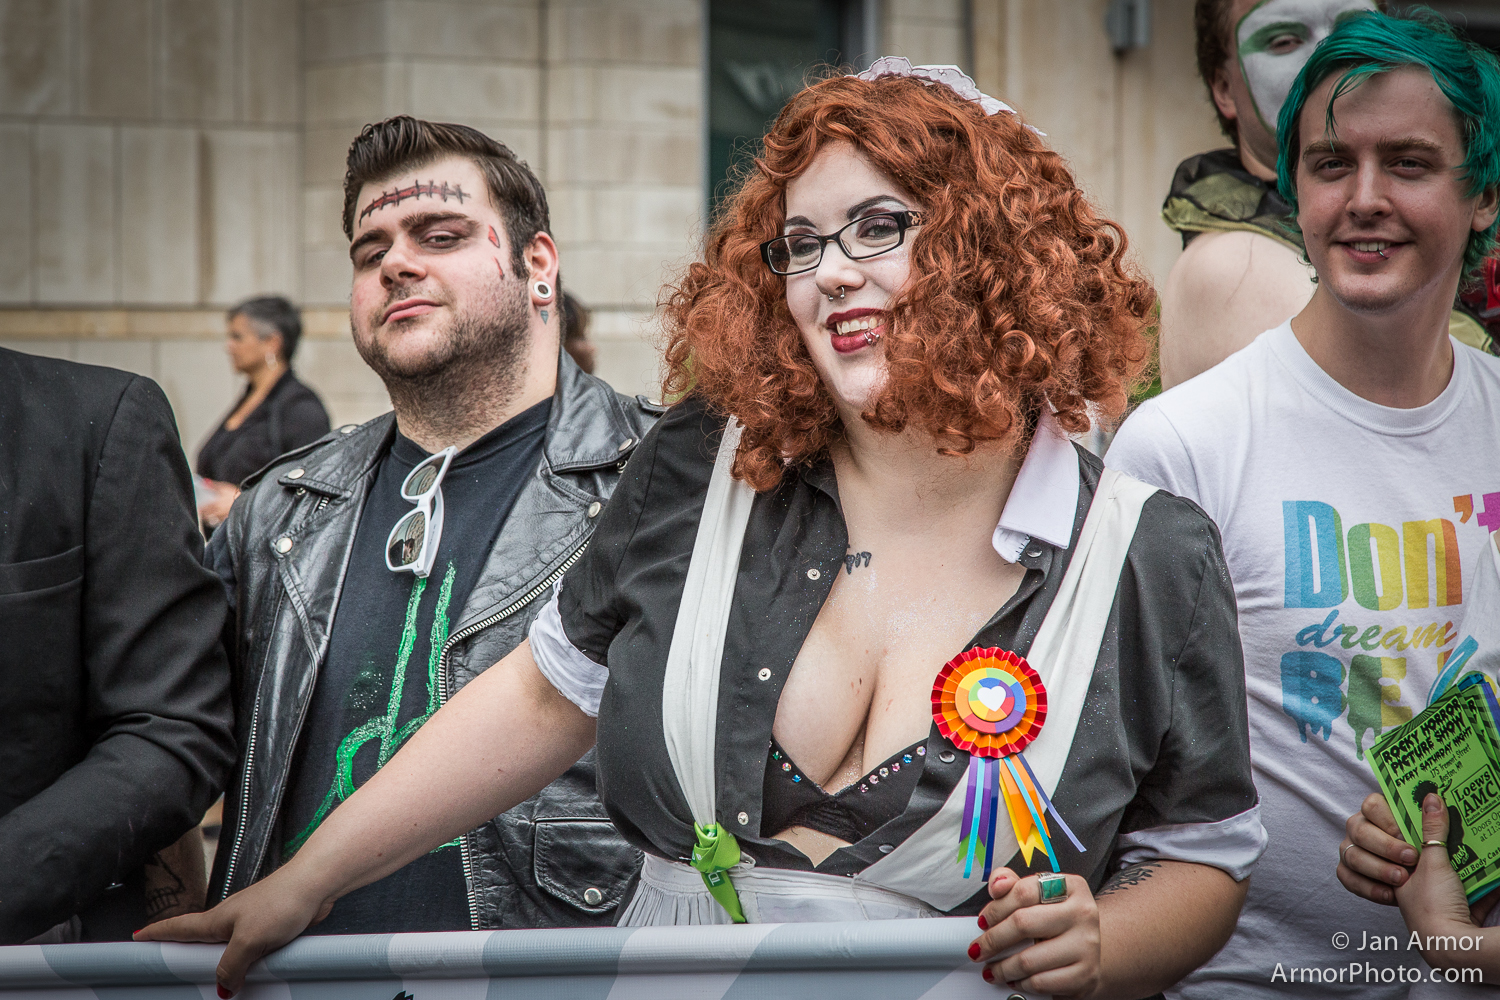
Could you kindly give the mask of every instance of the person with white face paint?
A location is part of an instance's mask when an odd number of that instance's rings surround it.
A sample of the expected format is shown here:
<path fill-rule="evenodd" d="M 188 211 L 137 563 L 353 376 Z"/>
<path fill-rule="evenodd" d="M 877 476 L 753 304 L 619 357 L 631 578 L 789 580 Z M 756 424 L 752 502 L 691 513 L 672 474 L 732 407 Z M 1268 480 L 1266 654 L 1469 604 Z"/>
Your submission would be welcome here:
<path fill-rule="evenodd" d="M 931 989 L 930 996 L 1142 998 L 1174 983 L 1227 940 L 1263 838 L 1250 771 L 1231 590 L 1213 525 L 1191 504 L 1113 473 L 1065 437 L 1124 407 L 1127 383 L 1144 365 L 1154 292 L 1130 267 L 1123 233 L 1089 205 L 1058 155 L 958 70 L 884 58 L 859 78 L 830 78 L 795 95 L 766 137 L 759 165 L 720 214 L 703 253 L 665 298 L 667 393 L 678 400 L 640 443 L 589 542 L 519 648 L 458 693 L 276 873 L 210 912 L 146 934 L 229 941 L 219 975 L 236 990 L 248 963 L 300 931 L 326 904 L 537 787 L 596 741 L 600 796 L 616 827 L 648 857 L 619 922 L 628 926 L 869 920 L 950 915 L 976 920 L 970 967 Z"/>
<path fill-rule="evenodd" d="M 1236 146 L 1191 156 L 1178 167 L 1162 212 L 1166 225 L 1182 234 L 1184 251 L 1163 283 L 1160 340 L 1162 388 L 1169 388 L 1205 371 L 1299 311 L 1314 294 L 1313 274 L 1304 261 L 1302 234 L 1289 219 L 1290 209 L 1275 189 L 1276 121 L 1291 84 L 1317 44 L 1351 13 L 1375 8 L 1371 0 L 1198 0 L 1194 9 L 1199 72 L 1210 92 L 1221 128 Z M 1482 350 L 1494 350 L 1482 323 L 1456 304 L 1449 330 L 1463 342 Z"/>
<path fill-rule="evenodd" d="M 1259 0 L 1235 25 L 1235 51 L 1242 79 L 1256 114 L 1256 128 L 1251 129 L 1237 107 L 1236 114 L 1245 142 L 1253 144 L 1251 157 L 1255 163 L 1274 163 L 1276 152 L 1276 123 L 1283 104 L 1297 75 L 1318 43 L 1328 36 L 1339 21 L 1353 11 L 1373 9 L 1375 4 L 1360 0 Z"/>

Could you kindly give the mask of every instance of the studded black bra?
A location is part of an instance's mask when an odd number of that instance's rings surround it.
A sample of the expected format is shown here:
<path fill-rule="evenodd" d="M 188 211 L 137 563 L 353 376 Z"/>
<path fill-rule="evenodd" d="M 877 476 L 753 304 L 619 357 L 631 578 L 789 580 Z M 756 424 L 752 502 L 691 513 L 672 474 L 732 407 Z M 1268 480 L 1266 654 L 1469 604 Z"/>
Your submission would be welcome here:
<path fill-rule="evenodd" d="M 803 826 L 852 843 L 859 841 L 904 812 L 922 771 L 926 750 L 925 739 L 896 753 L 855 782 L 831 795 L 803 774 L 787 753 L 773 738 L 770 745 L 763 787 L 762 818 L 762 837 L 772 837 L 791 826 Z"/>

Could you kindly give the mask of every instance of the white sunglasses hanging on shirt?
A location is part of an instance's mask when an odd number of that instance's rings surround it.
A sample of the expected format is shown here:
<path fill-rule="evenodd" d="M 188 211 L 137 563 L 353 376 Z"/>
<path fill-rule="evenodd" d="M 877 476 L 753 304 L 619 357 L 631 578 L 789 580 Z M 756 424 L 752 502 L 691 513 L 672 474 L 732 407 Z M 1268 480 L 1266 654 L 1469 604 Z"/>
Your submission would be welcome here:
<path fill-rule="evenodd" d="M 386 544 L 386 566 L 393 572 L 411 572 L 419 578 L 427 578 L 435 561 L 442 532 L 444 516 L 443 496 L 440 486 L 458 449 L 448 447 L 417 464 L 404 479 L 400 490 L 402 498 L 417 504 L 416 508 L 403 515 L 392 528 Z"/>

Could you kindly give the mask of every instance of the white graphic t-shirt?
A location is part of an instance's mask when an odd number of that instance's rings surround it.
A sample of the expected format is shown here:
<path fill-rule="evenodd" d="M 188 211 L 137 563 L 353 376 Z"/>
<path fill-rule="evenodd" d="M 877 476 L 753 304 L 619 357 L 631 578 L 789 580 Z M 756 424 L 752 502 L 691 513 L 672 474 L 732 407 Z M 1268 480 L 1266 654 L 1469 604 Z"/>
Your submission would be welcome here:
<path fill-rule="evenodd" d="M 1106 456 L 1107 465 L 1199 503 L 1219 527 L 1238 602 L 1246 669 L 1253 768 L 1270 845 L 1254 873 L 1236 935 L 1209 964 L 1180 984 L 1174 995 L 1211 1000 L 1246 997 L 1405 997 L 1413 980 L 1429 972 L 1395 908 L 1376 905 L 1348 893 L 1334 876 L 1345 820 L 1378 785 L 1364 755 L 1377 737 L 1425 708 L 1438 673 L 1464 639 L 1464 605 L 1492 532 L 1500 527 L 1500 360 L 1454 342 L 1454 374 L 1441 396 L 1421 408 L 1397 409 L 1374 404 L 1341 387 L 1308 356 L 1286 323 L 1202 375 L 1144 404 L 1126 421 Z"/>

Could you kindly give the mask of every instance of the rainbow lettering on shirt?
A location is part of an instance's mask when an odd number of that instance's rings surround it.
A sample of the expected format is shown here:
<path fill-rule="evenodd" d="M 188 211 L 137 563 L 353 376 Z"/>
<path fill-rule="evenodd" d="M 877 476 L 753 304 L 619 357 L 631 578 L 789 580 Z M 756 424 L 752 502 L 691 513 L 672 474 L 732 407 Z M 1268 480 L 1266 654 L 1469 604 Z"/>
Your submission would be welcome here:
<path fill-rule="evenodd" d="M 1285 541 L 1285 608 L 1322 608 L 1340 606 L 1352 591 L 1359 606 L 1384 612 L 1400 607 L 1404 599 L 1411 609 L 1462 604 L 1462 576 L 1455 525 L 1446 518 L 1404 522 L 1399 529 L 1373 522 L 1354 525 L 1345 536 L 1340 515 L 1331 505 L 1317 501 L 1284 501 L 1283 510 Z"/>
<path fill-rule="evenodd" d="M 1368 521 L 1350 526 L 1331 504 L 1314 500 L 1284 500 L 1284 608 L 1331 609 L 1321 620 L 1312 617 L 1291 636 L 1296 645 L 1280 657 L 1282 711 L 1293 721 L 1303 742 L 1312 734 L 1330 740 L 1337 720 L 1344 717 L 1352 731 L 1357 756 L 1362 759 L 1365 746 L 1384 730 L 1407 721 L 1425 705 L 1426 684 L 1403 694 L 1409 671 L 1440 672 L 1460 635 L 1453 620 L 1460 617 L 1464 597 L 1458 528 L 1449 517 L 1407 520 L 1397 526 Z M 1472 493 L 1452 498 L 1459 524 L 1492 531 L 1500 527 L 1500 493 L 1484 493 L 1477 517 Z M 1429 610 L 1435 616 L 1414 621 L 1402 612 Z"/>

